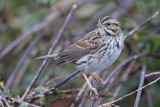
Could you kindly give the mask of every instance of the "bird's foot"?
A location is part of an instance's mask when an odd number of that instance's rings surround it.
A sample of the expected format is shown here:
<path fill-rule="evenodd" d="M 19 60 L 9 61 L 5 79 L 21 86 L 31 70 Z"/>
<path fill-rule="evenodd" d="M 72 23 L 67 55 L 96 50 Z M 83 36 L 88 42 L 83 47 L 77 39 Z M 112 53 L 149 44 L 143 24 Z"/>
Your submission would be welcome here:
<path fill-rule="evenodd" d="M 92 81 L 96 80 L 97 82 L 101 82 L 104 87 L 105 84 L 102 79 L 98 76 L 97 76 L 92 73 L 89 74 L 92 75 Z"/>

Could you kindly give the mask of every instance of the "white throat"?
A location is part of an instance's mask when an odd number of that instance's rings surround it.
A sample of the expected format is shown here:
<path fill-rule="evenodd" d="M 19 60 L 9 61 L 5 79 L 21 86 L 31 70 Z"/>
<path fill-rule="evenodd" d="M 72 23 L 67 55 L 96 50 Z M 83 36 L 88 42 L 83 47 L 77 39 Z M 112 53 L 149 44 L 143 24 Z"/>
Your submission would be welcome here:
<path fill-rule="evenodd" d="M 98 31 L 101 36 L 107 35 L 106 34 L 106 33 L 104 29 L 102 28 L 98 28 Z"/>

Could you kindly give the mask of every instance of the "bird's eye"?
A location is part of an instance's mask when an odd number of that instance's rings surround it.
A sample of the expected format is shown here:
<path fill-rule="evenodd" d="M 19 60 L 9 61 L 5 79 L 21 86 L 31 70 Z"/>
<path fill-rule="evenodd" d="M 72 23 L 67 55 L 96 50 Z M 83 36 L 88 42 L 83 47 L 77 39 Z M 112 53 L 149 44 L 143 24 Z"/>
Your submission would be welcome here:
<path fill-rule="evenodd" d="M 106 23 L 107 26 L 110 26 L 112 24 L 110 23 Z"/>

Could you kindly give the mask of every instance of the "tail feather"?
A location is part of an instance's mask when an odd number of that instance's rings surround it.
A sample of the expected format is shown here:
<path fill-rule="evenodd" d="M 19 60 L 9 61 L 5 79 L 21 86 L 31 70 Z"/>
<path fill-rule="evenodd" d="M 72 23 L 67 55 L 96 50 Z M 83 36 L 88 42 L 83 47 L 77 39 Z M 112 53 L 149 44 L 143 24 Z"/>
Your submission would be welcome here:
<path fill-rule="evenodd" d="M 55 58 L 58 54 L 53 54 L 49 55 L 41 56 L 37 58 L 36 59 L 48 58 L 52 58 L 51 57 Z"/>

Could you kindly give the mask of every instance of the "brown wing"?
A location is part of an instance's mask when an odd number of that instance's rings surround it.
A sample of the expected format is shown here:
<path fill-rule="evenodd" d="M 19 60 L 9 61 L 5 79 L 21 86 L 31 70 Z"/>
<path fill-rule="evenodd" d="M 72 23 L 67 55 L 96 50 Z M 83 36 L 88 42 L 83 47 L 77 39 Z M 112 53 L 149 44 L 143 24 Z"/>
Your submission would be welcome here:
<path fill-rule="evenodd" d="M 90 53 L 90 48 L 93 47 L 85 42 L 81 42 L 80 44 L 80 41 L 76 43 L 71 45 L 70 47 L 69 45 L 69 48 L 65 50 L 56 57 L 58 58 L 55 58 L 55 63 L 58 65 L 64 63 L 66 63 L 74 61 L 79 59 L 85 55 L 89 53 Z M 83 46 L 86 46 L 86 48 L 83 48 Z"/>
<path fill-rule="evenodd" d="M 77 60 L 90 53 L 90 51 L 91 51 L 98 47 L 98 43 L 95 42 L 95 39 L 94 42 L 91 42 L 93 38 L 94 39 L 96 36 L 96 33 L 95 32 L 93 33 L 85 36 L 88 36 L 83 38 L 82 39 L 75 43 L 69 46 L 69 48 L 65 50 L 61 53 L 55 58 L 55 63 L 58 65 L 64 63 L 73 62 Z"/>

